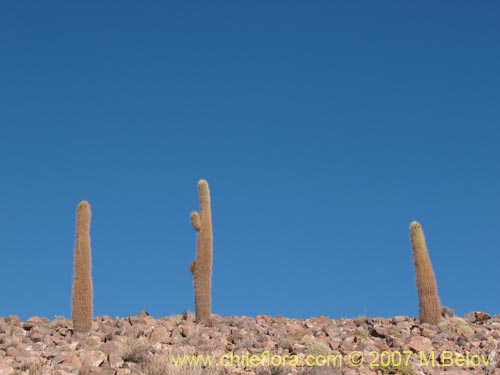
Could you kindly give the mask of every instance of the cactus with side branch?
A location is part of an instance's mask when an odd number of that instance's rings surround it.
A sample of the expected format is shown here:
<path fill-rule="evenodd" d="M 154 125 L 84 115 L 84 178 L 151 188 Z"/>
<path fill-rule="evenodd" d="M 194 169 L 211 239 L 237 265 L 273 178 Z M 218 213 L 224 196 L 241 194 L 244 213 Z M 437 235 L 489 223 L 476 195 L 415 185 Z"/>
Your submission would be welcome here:
<path fill-rule="evenodd" d="M 211 285 L 212 269 L 213 247 L 212 220 L 211 216 L 210 195 L 208 183 L 204 180 L 198 181 L 198 189 L 200 205 L 200 212 L 193 211 L 190 217 L 193 228 L 197 231 L 197 244 L 196 259 L 190 265 L 190 269 L 193 275 L 194 281 L 195 305 L 195 313 L 196 321 L 206 323 L 210 321 L 211 311 Z"/>

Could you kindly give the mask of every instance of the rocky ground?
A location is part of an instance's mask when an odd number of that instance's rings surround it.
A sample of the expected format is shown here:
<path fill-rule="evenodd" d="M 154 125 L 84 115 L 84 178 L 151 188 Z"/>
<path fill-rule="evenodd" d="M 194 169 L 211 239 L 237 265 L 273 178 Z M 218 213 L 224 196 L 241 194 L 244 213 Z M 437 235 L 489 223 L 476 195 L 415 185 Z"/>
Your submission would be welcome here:
<path fill-rule="evenodd" d="M 305 320 L 266 316 L 248 317 L 225 317 L 215 316 L 209 325 L 195 324 L 192 313 L 156 319 L 143 312 L 137 316 L 113 319 L 107 316 L 94 319 L 92 332 L 85 334 L 73 333 L 71 321 L 63 318 L 50 321 L 44 318 L 34 317 L 22 322 L 16 315 L 0 319 L 0 375 L 20 374 L 39 375 L 95 374 L 108 375 L 144 374 L 151 375 L 178 374 L 182 375 L 223 374 L 255 375 L 392 374 L 446 374 L 450 375 L 483 374 L 500 374 L 500 359 L 497 353 L 500 348 L 500 316 L 492 317 L 485 313 L 471 313 L 462 318 L 447 315 L 439 325 L 419 325 L 415 319 L 403 316 L 384 318 L 331 319 L 327 317 L 310 318 Z M 190 354 L 206 354 L 215 357 L 215 364 L 175 365 L 172 360 Z M 235 355 L 241 356 L 239 365 Z M 233 363 L 229 363 L 231 351 Z M 312 367 L 305 364 L 307 358 Z"/>

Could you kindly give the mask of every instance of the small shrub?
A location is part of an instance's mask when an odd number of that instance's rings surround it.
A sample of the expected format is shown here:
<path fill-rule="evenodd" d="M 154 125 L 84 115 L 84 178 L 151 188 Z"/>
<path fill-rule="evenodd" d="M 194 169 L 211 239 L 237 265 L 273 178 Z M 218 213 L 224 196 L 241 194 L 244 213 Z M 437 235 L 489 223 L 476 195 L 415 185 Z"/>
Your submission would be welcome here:
<path fill-rule="evenodd" d="M 298 330 L 293 330 L 288 333 L 288 337 L 295 342 L 297 342 L 301 341 L 304 336 L 308 334 L 308 331 L 305 329 L 296 329 Z"/>
<path fill-rule="evenodd" d="M 330 347 L 326 344 L 320 341 L 314 340 L 312 340 L 306 343 L 306 350 L 308 354 L 313 355 L 324 355 L 326 356 L 332 353 Z"/>
<path fill-rule="evenodd" d="M 448 333 L 460 335 L 461 334 L 468 338 L 472 337 L 474 334 L 474 330 L 470 326 L 464 319 L 457 317 L 453 317 L 443 321 L 438 325 L 441 330 Z"/>
<path fill-rule="evenodd" d="M 223 370 L 217 372 L 215 366 L 211 367 L 205 367 L 201 365 L 195 365 L 191 366 L 187 365 L 181 366 L 177 366 L 172 363 L 170 355 L 153 355 L 144 360 L 143 367 L 143 371 L 145 375 L 215 375 L 222 374 Z"/>
<path fill-rule="evenodd" d="M 403 364 L 400 366 L 395 366 L 391 365 L 387 366 L 383 366 L 379 367 L 379 369 L 383 375 L 395 374 L 402 375 L 417 375 L 417 374 L 413 369 L 411 366 L 407 366 Z"/>
<path fill-rule="evenodd" d="M 293 350 L 293 346 L 294 342 L 288 337 L 281 337 L 277 344 L 278 349 L 279 348 L 281 348 L 289 351 L 290 352 L 294 351 Z"/>
<path fill-rule="evenodd" d="M 323 366 L 321 367 L 315 366 L 311 367 L 302 367 L 298 368 L 297 375 L 340 375 L 342 374 L 340 369 L 328 366 Z"/>
<path fill-rule="evenodd" d="M 257 367 L 256 375 L 287 375 L 289 372 L 285 367 L 281 366 L 265 366 L 261 367 Z"/>
<path fill-rule="evenodd" d="M 0 330 L 0 350 L 6 350 L 10 347 L 15 347 L 22 342 L 24 335 L 24 331 L 22 328 L 11 326 L 5 323 L 1 325 Z"/>
<path fill-rule="evenodd" d="M 146 375 L 170 375 L 172 372 L 170 368 L 172 366 L 169 356 L 162 355 L 164 356 L 155 355 L 146 359 L 143 366 L 143 370 Z"/>
<path fill-rule="evenodd" d="M 356 328 L 348 334 L 349 336 L 356 337 L 362 339 L 366 339 L 369 335 L 367 331 L 365 329 L 361 328 Z"/>
<path fill-rule="evenodd" d="M 48 375 L 52 373 L 53 369 L 51 365 L 47 363 L 40 359 L 27 359 L 21 363 L 18 370 L 13 374 L 16 375 Z"/>
<path fill-rule="evenodd" d="M 146 355 L 150 352 L 152 348 L 152 344 L 144 337 L 129 337 L 126 342 L 126 346 L 122 354 L 122 357 L 124 361 L 132 362 L 136 363 L 140 363 L 144 362 Z"/>

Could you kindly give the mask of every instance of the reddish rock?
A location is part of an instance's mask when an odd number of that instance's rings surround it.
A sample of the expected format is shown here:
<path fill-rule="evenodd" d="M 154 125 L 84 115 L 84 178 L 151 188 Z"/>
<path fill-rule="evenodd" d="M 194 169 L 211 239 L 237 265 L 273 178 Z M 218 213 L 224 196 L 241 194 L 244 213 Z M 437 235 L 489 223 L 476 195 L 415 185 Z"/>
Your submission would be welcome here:
<path fill-rule="evenodd" d="M 323 350 L 341 354 L 346 360 L 349 353 L 355 350 L 362 351 L 369 361 L 370 352 L 393 352 L 403 350 L 428 353 L 435 350 L 438 359 L 441 352 L 445 350 L 457 353 L 471 352 L 486 355 L 500 351 L 500 317 L 483 316 L 477 312 L 468 317 L 475 323 L 456 317 L 444 319 L 438 326 L 421 325 L 413 318 L 404 317 L 384 318 L 361 317 L 353 320 L 345 319 L 332 320 L 324 317 L 303 320 L 262 315 L 255 319 L 247 317 L 222 317 L 215 314 L 209 326 L 195 324 L 190 316 L 155 319 L 145 313 L 125 319 L 94 318 L 92 333 L 72 335 L 71 322 L 66 319 L 57 319 L 51 322 L 41 318 L 20 325 L 15 317 L 0 319 L 0 375 L 14 371 L 29 361 L 38 359 L 47 363 L 51 374 L 64 375 L 82 374 L 109 375 L 127 375 L 144 374 L 142 364 L 123 360 L 124 351 L 135 350 L 166 357 L 172 353 L 211 353 L 217 357 L 232 351 L 240 356 L 247 352 L 259 355 L 268 349 L 274 354 L 297 354 L 302 360 L 310 351 Z M 500 375 L 495 359 L 488 368 L 447 368 L 446 375 L 460 374 L 482 375 L 487 371 L 489 375 Z M 418 362 L 418 356 L 413 356 L 411 364 L 417 374 L 441 375 L 443 368 L 423 368 Z M 377 375 L 376 369 L 369 369 L 366 363 L 359 368 L 344 370 L 364 375 Z M 235 370 L 246 375 L 260 373 L 254 368 Z M 330 370 L 317 367 L 311 374 L 328 375 Z M 298 370 L 293 368 L 282 374 L 301 375 Z M 230 374 L 236 369 L 227 369 L 226 375 Z"/>
<path fill-rule="evenodd" d="M 445 375 L 469 375 L 469 371 L 457 369 L 453 369 L 446 371 Z"/>
<path fill-rule="evenodd" d="M 407 345 L 408 348 L 413 351 L 418 353 L 419 352 L 430 352 L 435 349 L 434 348 L 430 339 L 426 337 L 420 336 L 416 336 L 412 337 Z"/>
<path fill-rule="evenodd" d="M 33 316 L 35 317 L 30 317 L 27 321 L 27 323 L 30 323 L 36 325 L 42 324 L 43 322 L 42 318 L 41 318 L 37 316 Z"/>
<path fill-rule="evenodd" d="M 13 326 L 20 327 L 23 325 L 21 320 L 18 316 L 14 315 L 10 315 L 5 318 L 6 323 Z"/>
<path fill-rule="evenodd" d="M 76 354 L 72 354 L 66 357 L 65 357 L 62 363 L 68 367 L 76 368 L 80 368 L 82 365 L 81 359 L 77 357 Z"/>
<path fill-rule="evenodd" d="M 90 347 L 96 347 L 100 345 L 101 345 L 102 341 L 100 337 L 96 335 L 92 335 L 85 340 L 85 344 Z"/>
<path fill-rule="evenodd" d="M 168 343 L 170 339 L 170 333 L 165 326 L 159 326 L 154 328 L 153 329 L 150 337 L 153 342 L 158 342 L 164 344 Z"/>
<path fill-rule="evenodd" d="M 482 312 L 476 312 L 475 315 L 475 322 L 482 322 L 491 319 L 491 317 L 488 313 Z"/>
<path fill-rule="evenodd" d="M 98 367 L 105 361 L 107 357 L 106 354 L 100 351 L 90 350 L 91 351 L 86 351 L 85 350 L 83 363 L 91 367 Z"/>
<path fill-rule="evenodd" d="M 14 367 L 13 367 L 8 364 L 0 362 L 0 374 L 5 375 L 11 375 L 15 374 L 15 370 Z"/>
<path fill-rule="evenodd" d="M 110 352 L 108 356 L 108 362 L 110 367 L 114 369 L 117 369 L 121 367 L 124 363 L 122 356 L 114 352 Z"/>
<path fill-rule="evenodd" d="M 117 340 L 113 340 L 102 344 L 102 345 L 99 346 L 99 350 L 108 355 L 113 352 L 117 352 Z"/>
<path fill-rule="evenodd" d="M 20 353 L 20 352 L 17 348 L 13 347 L 8 347 L 6 351 L 6 355 L 10 357 L 15 357 L 19 355 Z"/>

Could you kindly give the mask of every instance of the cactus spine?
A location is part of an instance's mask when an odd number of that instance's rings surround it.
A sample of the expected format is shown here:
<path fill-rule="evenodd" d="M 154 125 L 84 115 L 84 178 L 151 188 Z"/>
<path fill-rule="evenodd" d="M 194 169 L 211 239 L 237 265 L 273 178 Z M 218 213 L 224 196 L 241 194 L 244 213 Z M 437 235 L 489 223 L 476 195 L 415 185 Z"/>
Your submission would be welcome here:
<path fill-rule="evenodd" d="M 413 257 L 416 274 L 416 281 L 419 298 L 419 303 L 420 323 L 437 324 L 441 318 L 441 310 L 434 273 L 432 267 L 427 248 L 424 234 L 421 225 L 415 221 L 410 224 L 410 233 L 413 251 Z"/>
<path fill-rule="evenodd" d="M 200 213 L 193 211 L 190 216 L 193 228 L 197 231 L 197 244 L 196 259 L 190 265 L 190 269 L 193 275 L 194 281 L 195 305 L 195 316 L 197 322 L 209 322 L 211 313 L 211 285 L 212 269 L 213 247 L 212 220 L 211 216 L 210 195 L 208 183 L 204 180 L 198 181 L 198 189 L 200 205 Z"/>
<path fill-rule="evenodd" d="M 93 308 L 92 282 L 91 271 L 90 225 L 91 215 L 90 204 L 86 201 L 81 201 L 77 208 L 76 231 L 76 237 L 74 253 L 74 276 L 72 296 L 72 313 L 73 327 L 76 332 L 86 332 L 90 331 L 92 326 Z"/>

